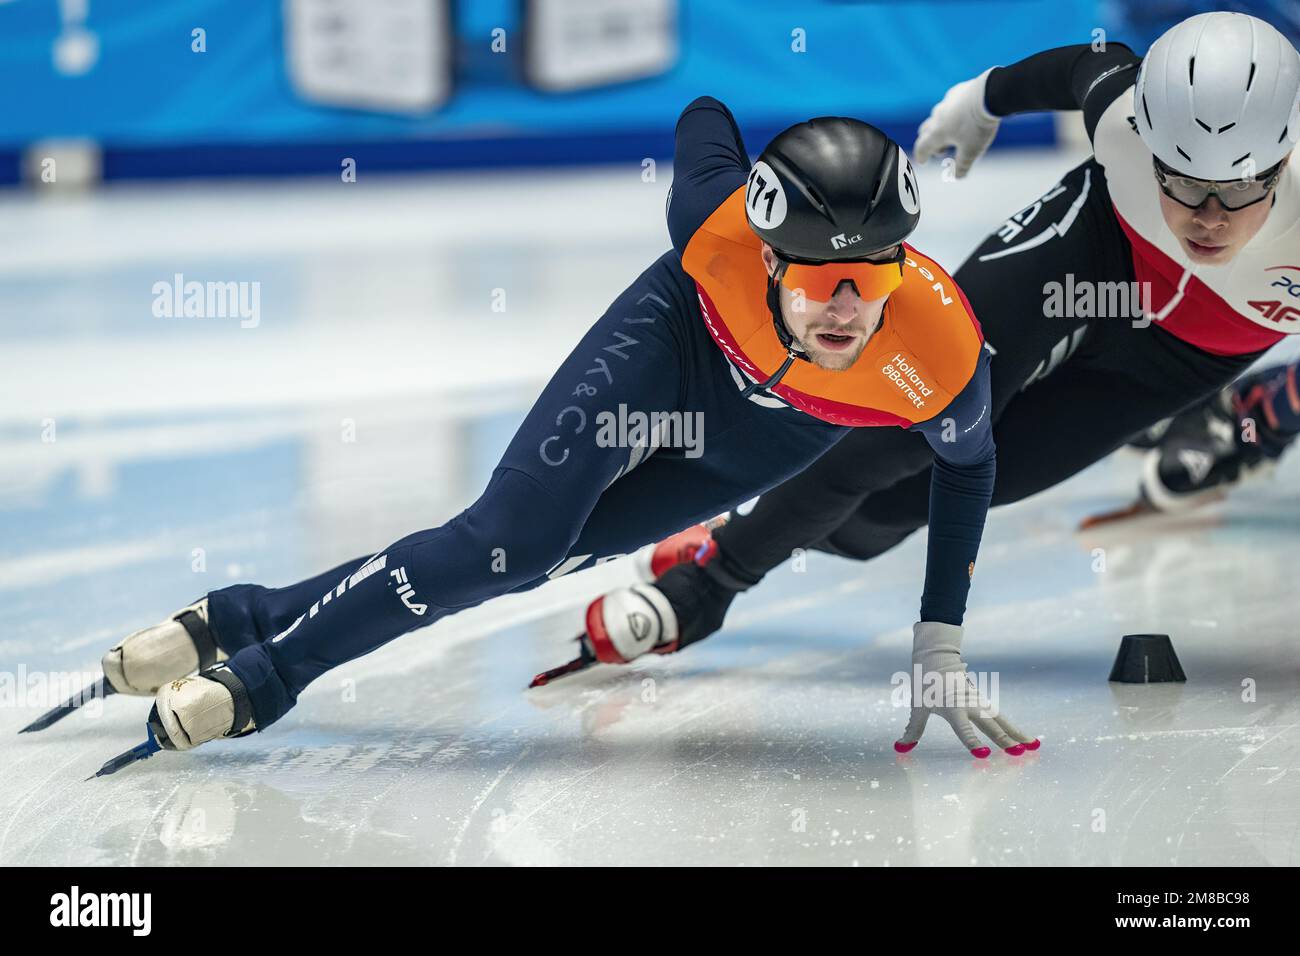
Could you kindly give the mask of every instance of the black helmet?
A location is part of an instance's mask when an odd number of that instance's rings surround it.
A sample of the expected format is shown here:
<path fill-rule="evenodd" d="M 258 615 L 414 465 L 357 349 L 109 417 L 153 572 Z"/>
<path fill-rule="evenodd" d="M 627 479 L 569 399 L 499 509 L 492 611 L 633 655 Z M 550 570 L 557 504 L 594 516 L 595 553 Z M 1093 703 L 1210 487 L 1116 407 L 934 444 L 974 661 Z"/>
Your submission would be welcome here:
<path fill-rule="evenodd" d="M 746 193 L 746 211 L 752 229 L 786 261 L 818 262 L 856 260 L 901 242 L 914 231 L 919 221 L 919 193 L 912 165 L 899 145 L 874 126 L 851 118 L 825 117 L 802 122 L 780 133 L 764 150 L 750 172 Z"/>

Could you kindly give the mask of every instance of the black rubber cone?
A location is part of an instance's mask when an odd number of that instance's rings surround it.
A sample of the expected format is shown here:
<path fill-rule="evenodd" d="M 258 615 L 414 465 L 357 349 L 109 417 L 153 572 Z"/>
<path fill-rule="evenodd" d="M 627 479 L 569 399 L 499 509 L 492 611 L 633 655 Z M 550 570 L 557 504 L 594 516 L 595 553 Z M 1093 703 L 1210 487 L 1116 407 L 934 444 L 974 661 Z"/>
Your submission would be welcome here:
<path fill-rule="evenodd" d="M 1185 682 L 1186 678 L 1169 636 L 1164 634 L 1132 634 L 1124 635 L 1108 680 L 1112 682 L 1132 683 Z"/>

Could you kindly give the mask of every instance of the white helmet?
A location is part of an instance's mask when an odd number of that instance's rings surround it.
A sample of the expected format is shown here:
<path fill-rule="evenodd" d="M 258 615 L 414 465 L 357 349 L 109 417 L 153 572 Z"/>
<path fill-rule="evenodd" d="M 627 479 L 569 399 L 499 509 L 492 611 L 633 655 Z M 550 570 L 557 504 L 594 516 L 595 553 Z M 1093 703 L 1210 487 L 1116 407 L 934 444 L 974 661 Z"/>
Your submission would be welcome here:
<path fill-rule="evenodd" d="M 1154 42 L 1143 60 L 1135 84 L 1135 119 L 1139 135 L 1153 154 L 1167 166 L 1190 177 L 1211 180 L 1229 180 L 1263 173 L 1287 155 L 1300 137 L 1300 55 L 1286 38 L 1267 22 L 1245 14 L 1216 12 L 1196 15 L 1174 26 Z"/>

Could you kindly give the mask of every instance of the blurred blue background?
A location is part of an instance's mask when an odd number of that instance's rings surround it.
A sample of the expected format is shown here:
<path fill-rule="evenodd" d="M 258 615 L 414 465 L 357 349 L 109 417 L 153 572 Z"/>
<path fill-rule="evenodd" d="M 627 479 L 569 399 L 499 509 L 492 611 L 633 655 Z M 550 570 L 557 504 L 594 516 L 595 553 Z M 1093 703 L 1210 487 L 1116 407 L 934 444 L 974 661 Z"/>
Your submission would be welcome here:
<path fill-rule="evenodd" d="M 1297 0 L 1215 3 L 1178 0 L 928 0 L 879 2 L 748 0 L 184 0 L 0 0 L 0 85 L 8 94 L 0 119 L 0 181 L 16 181 L 22 149 L 46 139 L 88 138 L 102 145 L 104 178 L 333 172 L 344 154 L 374 169 L 505 166 L 605 161 L 670 155 L 673 123 L 683 105 L 704 92 L 720 97 L 738 117 L 753 149 L 786 125 L 812 115 L 846 113 L 869 119 L 905 140 L 949 84 L 1057 44 L 1091 42 L 1097 29 L 1141 52 L 1169 23 L 1203 9 L 1243 9 L 1258 13 L 1296 34 Z M 1053 127 L 1047 117 L 1027 117 L 1005 126 L 999 145 L 1050 141 Z"/>

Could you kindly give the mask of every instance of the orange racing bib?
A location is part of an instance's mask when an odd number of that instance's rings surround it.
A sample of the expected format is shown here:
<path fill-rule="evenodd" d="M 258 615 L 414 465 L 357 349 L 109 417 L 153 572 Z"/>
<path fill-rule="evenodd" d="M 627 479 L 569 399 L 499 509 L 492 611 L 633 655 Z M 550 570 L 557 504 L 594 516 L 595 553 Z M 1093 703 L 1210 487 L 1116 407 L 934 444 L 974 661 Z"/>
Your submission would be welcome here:
<path fill-rule="evenodd" d="M 857 361 L 846 371 L 828 371 L 803 360 L 795 363 L 771 392 L 801 411 L 833 424 L 852 426 L 910 425 L 936 417 L 967 384 L 976 368 L 983 342 L 982 332 L 965 297 L 948 274 L 932 260 L 905 243 L 907 254 L 903 267 L 903 281 L 886 302 L 880 324 Z M 734 191 L 690 238 L 682 259 L 684 270 L 695 280 L 703 317 L 711 336 L 733 365 L 752 381 L 767 381 L 788 355 L 776 333 L 766 299 L 768 276 L 760 255 L 761 241 L 749 228 L 744 211 L 744 186 Z"/>

